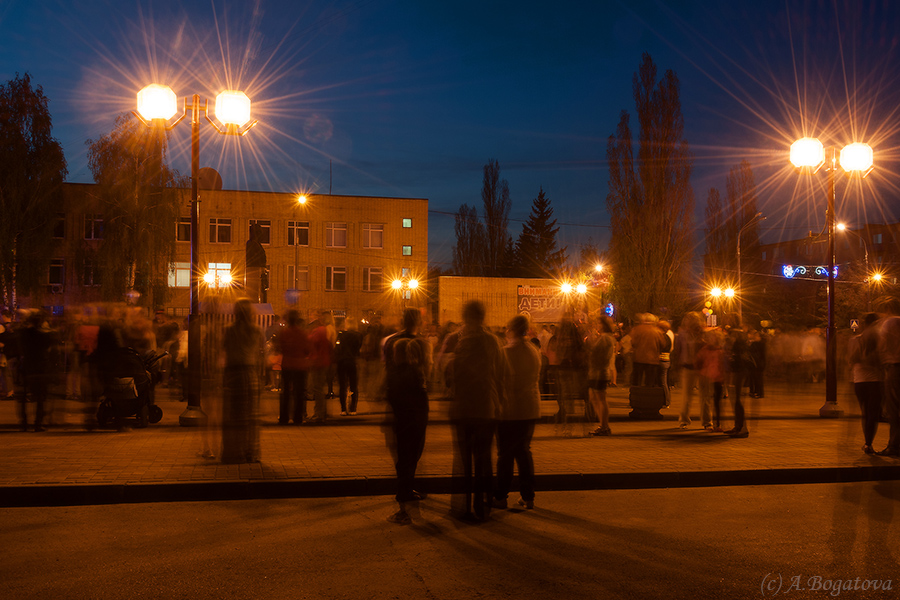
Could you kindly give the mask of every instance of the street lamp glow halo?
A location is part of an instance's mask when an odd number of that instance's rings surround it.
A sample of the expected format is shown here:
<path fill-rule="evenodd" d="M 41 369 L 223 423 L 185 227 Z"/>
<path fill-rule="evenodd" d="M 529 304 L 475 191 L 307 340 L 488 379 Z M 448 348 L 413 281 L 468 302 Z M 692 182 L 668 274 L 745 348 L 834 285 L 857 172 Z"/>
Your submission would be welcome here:
<path fill-rule="evenodd" d="M 208 272 L 203 275 L 203 280 L 208 284 L 213 284 L 215 280 L 215 276 L 212 272 Z"/>
<path fill-rule="evenodd" d="M 873 168 L 874 160 L 874 154 L 872 148 L 868 144 L 856 142 L 848 145 L 841 149 L 840 156 L 840 163 L 845 172 L 852 173 L 863 173 L 867 174 Z"/>
<path fill-rule="evenodd" d="M 297 199 L 298 204 L 302 205 L 306 203 L 308 199 L 306 195 L 300 194 Z"/>
<path fill-rule="evenodd" d="M 220 276 L 220 282 L 226 285 L 231 283 L 232 281 L 232 277 L 231 273 L 225 273 Z"/>
<path fill-rule="evenodd" d="M 724 290 L 724 295 L 729 298 L 733 298 L 735 295 L 735 290 L 732 288 L 726 288 L 728 289 Z"/>
<path fill-rule="evenodd" d="M 710 291 L 711 296 L 716 297 L 717 297 L 721 296 L 723 292 L 722 292 L 721 288 L 717 287 L 713 287 Z"/>
<path fill-rule="evenodd" d="M 577 293 L 584 295 L 587 291 L 587 287 L 585 284 L 581 283 L 576 286 L 576 289 Z"/>
<path fill-rule="evenodd" d="M 151 84 L 146 86 L 137 93 L 137 109 L 143 119 L 150 121 L 159 119 L 167 121 L 173 117 L 177 112 L 177 99 L 176 95 L 169 86 L 158 84 Z"/>
<path fill-rule="evenodd" d="M 567 294 L 571 292 L 572 290 L 572 285 L 568 283 L 563 283 L 560 288 L 563 293 Z"/>
<path fill-rule="evenodd" d="M 398 279 L 396 279 L 391 282 L 391 287 L 396 290 L 397 290 L 401 289 L 402 285 L 402 281 Z"/>
<path fill-rule="evenodd" d="M 407 285 L 407 287 L 411 290 L 413 290 L 418 288 L 419 284 L 418 280 L 414 279 L 410 279 Z"/>
<path fill-rule="evenodd" d="M 825 158 L 825 152 L 823 144 L 816 138 L 805 137 L 796 141 L 791 145 L 790 154 L 790 161 L 796 167 L 800 168 L 805 167 L 816 168 L 824 162 Z"/>
<path fill-rule="evenodd" d="M 217 119 L 225 125 L 232 125 L 238 128 L 242 127 L 250 121 L 251 109 L 251 104 L 250 100 L 244 92 L 236 90 L 226 90 L 216 96 L 215 113 Z"/>

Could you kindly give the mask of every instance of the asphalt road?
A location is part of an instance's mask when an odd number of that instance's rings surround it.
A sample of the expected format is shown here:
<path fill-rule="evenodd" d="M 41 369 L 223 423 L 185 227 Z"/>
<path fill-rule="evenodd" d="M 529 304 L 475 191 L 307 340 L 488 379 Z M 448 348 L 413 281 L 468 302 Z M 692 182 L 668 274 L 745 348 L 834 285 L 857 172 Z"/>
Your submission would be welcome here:
<path fill-rule="evenodd" d="M 900 481 L 847 484 L 542 493 L 533 512 L 494 511 L 489 522 L 473 526 L 450 517 L 451 496 L 433 496 L 420 503 L 410 527 L 386 522 L 395 505 L 390 497 L 242 501 L 0 509 L 0 598 L 518 598 L 831 598 L 835 579 L 862 588 L 867 580 L 892 587 L 887 591 L 840 590 L 841 598 L 894 598 L 900 588 L 900 525 L 897 518 Z"/>

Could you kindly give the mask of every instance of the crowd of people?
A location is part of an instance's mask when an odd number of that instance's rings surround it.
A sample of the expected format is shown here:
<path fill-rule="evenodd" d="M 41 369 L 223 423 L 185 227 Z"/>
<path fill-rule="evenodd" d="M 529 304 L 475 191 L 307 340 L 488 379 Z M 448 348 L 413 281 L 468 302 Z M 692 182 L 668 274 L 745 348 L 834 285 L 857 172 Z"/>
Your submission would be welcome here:
<path fill-rule="evenodd" d="M 607 389 L 624 383 L 634 389 L 656 389 L 663 406 L 670 406 L 676 381 L 680 389 L 679 428 L 688 429 L 698 412 L 702 429 L 740 439 L 750 435 L 743 397 L 764 397 L 767 369 L 795 369 L 798 378 L 818 379 L 824 343 L 815 332 L 783 334 L 744 328 L 736 314 L 726 314 L 722 327 L 710 327 L 701 313 L 688 312 L 674 326 L 650 313 L 638 314 L 630 327 L 604 316 L 568 315 L 556 324 L 536 325 L 516 314 L 503 329 L 485 326 L 485 306 L 476 300 L 465 305 L 461 324 L 424 325 L 419 309 L 407 309 L 397 330 L 388 329 L 378 318 L 362 324 L 324 312 L 308 325 L 295 309 L 263 328 L 248 300 L 238 300 L 229 319 L 204 325 L 204 375 L 221 387 L 221 405 L 210 420 L 222 438 L 206 442 L 202 455 L 229 463 L 259 462 L 260 393 L 265 386 L 279 393 L 278 426 L 328 423 L 327 399 L 338 396 L 341 417 L 356 416 L 360 399 L 387 402 L 387 436 L 396 466 L 398 509 L 389 519 L 401 524 L 410 522 L 408 505 L 425 497 L 415 486 L 415 473 L 425 445 L 430 396 L 451 400 L 450 415 L 465 493 L 460 513 L 465 520 L 482 521 L 493 508 L 507 508 L 514 469 L 518 468 L 521 508 L 534 507 L 534 465 L 530 448 L 535 426 L 541 418 L 541 399 L 555 399 L 557 435 L 573 436 L 573 422 L 583 421 L 585 436 L 611 436 Z M 182 400 L 187 400 L 187 324 L 158 313 L 151 322 L 134 306 L 75 311 L 62 320 L 38 311 L 0 314 L 0 366 L 3 397 L 18 397 L 21 430 L 29 429 L 29 401 L 34 407 L 30 428 L 43 431 L 50 385 L 85 402 L 85 425 L 94 427 L 97 402 L 112 378 L 130 376 L 141 394 L 151 387 L 133 356 L 156 350 L 163 354 L 159 378 L 166 385 L 182 387 Z M 846 345 L 847 362 L 863 417 L 864 453 L 897 457 L 900 447 L 900 299 L 887 297 L 879 305 L 879 312 L 864 316 L 862 329 Z M 884 408 L 890 424 L 889 443 L 878 453 L 872 446 Z M 731 428 L 724 428 L 723 399 L 733 407 Z M 492 461 L 494 439 L 497 443 L 496 481 Z M 118 416 L 114 423 L 121 431 L 128 428 Z"/>

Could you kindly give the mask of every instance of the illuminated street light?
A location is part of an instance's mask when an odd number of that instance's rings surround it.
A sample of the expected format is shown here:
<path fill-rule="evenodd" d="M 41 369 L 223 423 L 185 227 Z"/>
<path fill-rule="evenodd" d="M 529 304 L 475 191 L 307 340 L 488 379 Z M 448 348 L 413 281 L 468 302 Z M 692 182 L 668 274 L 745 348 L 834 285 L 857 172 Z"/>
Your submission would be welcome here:
<path fill-rule="evenodd" d="M 185 96 L 183 113 L 172 123 L 167 122 L 177 113 L 177 97 L 170 87 L 160 84 L 150 84 L 137 93 L 137 112 L 132 112 L 144 125 L 169 131 L 187 117 L 189 110 L 191 115 L 191 241 L 190 308 L 188 331 L 189 372 L 188 387 L 188 406 L 179 419 L 181 426 L 197 426 L 205 424 L 207 419 L 201 408 L 202 384 L 202 345 L 199 308 L 200 258 L 199 225 L 199 127 L 201 111 L 206 120 L 221 134 L 244 136 L 258 121 L 250 121 L 250 100 L 244 93 L 231 90 L 220 93 L 216 100 L 216 116 L 225 127 L 224 131 L 208 116 L 208 100 L 201 101 L 199 95 L 193 94 L 190 104 Z"/>
<path fill-rule="evenodd" d="M 882 277 L 882 274 L 880 273 L 874 273 L 872 276 L 872 280 L 876 282 L 876 283 L 881 281 Z"/>
<path fill-rule="evenodd" d="M 582 295 L 586 294 L 587 290 L 587 288 L 586 284 L 582 283 L 581 283 L 576 286 L 576 291 L 577 293 Z"/>
<path fill-rule="evenodd" d="M 844 413 L 837 407 L 837 372 L 836 363 L 837 349 L 834 316 L 835 287 L 834 282 L 835 260 L 835 191 L 834 176 L 838 162 L 837 153 L 834 147 L 829 148 L 827 154 L 823 145 L 817 138 L 805 137 L 793 143 L 790 150 L 790 161 L 795 167 L 812 169 L 813 174 L 825 165 L 828 175 L 828 183 L 826 221 L 828 240 L 827 298 L 828 306 L 828 321 L 826 331 L 826 396 L 825 403 L 819 412 L 821 417 L 838 417 Z M 874 162 L 872 149 L 868 144 L 855 142 L 845 146 L 840 152 L 840 165 L 847 174 L 864 177 L 871 172 Z"/>
<path fill-rule="evenodd" d="M 391 282 L 391 287 L 395 290 L 399 290 L 403 287 L 403 283 L 400 279 L 396 279 Z"/>
<path fill-rule="evenodd" d="M 419 284 L 418 280 L 414 279 L 410 279 L 407 285 L 407 286 L 410 290 L 414 290 L 418 288 Z"/>
<path fill-rule="evenodd" d="M 603 271 L 603 265 L 598 263 L 598 264 L 595 265 L 594 270 L 599 273 Z"/>
<path fill-rule="evenodd" d="M 561 292 L 565 294 L 568 294 L 572 292 L 572 286 L 570 283 L 566 282 L 567 283 L 563 283 L 560 287 Z"/>
<path fill-rule="evenodd" d="M 293 288 L 296 294 L 296 301 L 299 302 L 299 295 L 298 291 L 299 287 L 299 248 L 300 244 L 299 235 L 300 232 L 299 219 L 300 214 L 298 209 L 298 219 L 294 222 L 294 245 L 295 249 L 294 256 L 294 277 Z M 306 195 L 300 194 L 297 198 L 297 208 L 304 206 L 306 205 L 308 199 Z"/>
<path fill-rule="evenodd" d="M 727 288 L 724 290 L 724 294 L 728 299 L 734 298 L 735 294 L 735 290 L 732 288 Z"/>
<path fill-rule="evenodd" d="M 715 298 L 717 298 L 721 296 L 723 292 L 722 291 L 719 287 L 713 287 L 710 291 L 710 295 Z"/>

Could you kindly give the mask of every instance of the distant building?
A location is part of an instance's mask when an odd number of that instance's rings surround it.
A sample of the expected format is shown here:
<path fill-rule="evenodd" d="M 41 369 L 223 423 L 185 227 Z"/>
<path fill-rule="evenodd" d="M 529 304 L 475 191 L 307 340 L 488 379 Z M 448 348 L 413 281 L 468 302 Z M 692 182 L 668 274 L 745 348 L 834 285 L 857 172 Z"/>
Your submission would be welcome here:
<path fill-rule="evenodd" d="M 406 282 L 425 279 L 428 261 L 428 199 L 309 194 L 306 204 L 298 204 L 298 194 L 223 190 L 202 190 L 200 208 L 200 253 L 203 272 L 211 274 L 212 283 L 201 283 L 201 302 L 214 294 L 229 302 L 254 286 L 247 278 L 245 247 L 253 224 L 259 225 L 260 242 L 266 256 L 266 268 L 262 272 L 263 295 L 275 312 L 282 312 L 299 297 L 298 305 L 304 315 L 313 316 L 323 309 L 360 319 L 410 306 L 425 306 L 423 290 L 410 290 Z M 65 306 L 100 301 L 102 267 L 85 258 L 87 249 L 103 243 L 103 215 L 96 198 L 96 186 L 89 184 L 66 184 L 64 198 L 53 234 L 54 254 L 47 268 L 46 290 L 38 297 L 22 299 L 22 306 L 45 306 L 58 313 Z M 190 261 L 190 190 L 185 190 L 180 220 L 172 225 L 172 234 L 177 240 L 177 255 L 168 275 L 170 298 L 159 308 L 176 317 L 189 313 Z M 394 290 L 390 284 L 395 278 L 404 284 Z"/>

